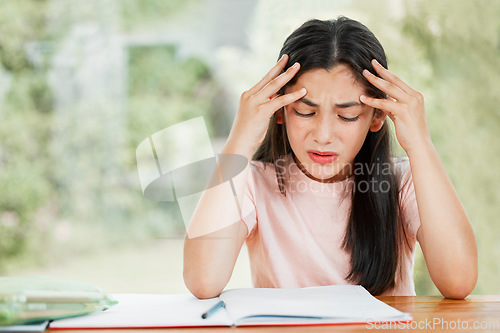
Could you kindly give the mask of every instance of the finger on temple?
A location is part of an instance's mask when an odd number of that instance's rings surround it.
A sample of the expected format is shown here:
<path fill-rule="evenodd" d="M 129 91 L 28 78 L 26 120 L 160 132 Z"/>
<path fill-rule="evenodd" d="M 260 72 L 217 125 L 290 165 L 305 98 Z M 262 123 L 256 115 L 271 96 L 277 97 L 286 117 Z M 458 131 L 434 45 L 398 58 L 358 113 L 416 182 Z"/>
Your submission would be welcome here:
<path fill-rule="evenodd" d="M 395 101 L 387 99 L 383 99 L 373 98 L 365 95 L 361 95 L 363 96 L 360 96 L 360 101 L 364 104 L 380 110 L 390 116 L 390 115 L 394 116 L 398 114 L 398 103 Z"/>
<path fill-rule="evenodd" d="M 301 89 L 288 94 L 282 95 L 268 102 L 270 107 L 269 109 L 274 113 L 276 111 L 289 104 L 290 104 L 303 97 L 307 92 L 305 88 Z"/>

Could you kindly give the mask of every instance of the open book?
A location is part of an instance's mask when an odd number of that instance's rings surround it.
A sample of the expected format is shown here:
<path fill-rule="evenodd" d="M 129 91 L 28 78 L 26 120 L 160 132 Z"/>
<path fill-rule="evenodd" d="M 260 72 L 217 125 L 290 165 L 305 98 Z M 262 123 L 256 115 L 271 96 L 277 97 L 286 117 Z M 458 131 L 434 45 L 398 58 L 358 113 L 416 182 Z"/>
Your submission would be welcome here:
<path fill-rule="evenodd" d="M 379 322 L 407 322 L 412 320 L 410 315 L 399 311 L 376 299 L 361 286 L 339 285 L 290 289 L 256 288 L 235 289 L 223 291 L 219 297 L 204 300 L 200 300 L 191 295 L 161 295 L 117 294 L 113 296 L 119 301 L 117 305 L 103 312 L 91 314 L 86 316 L 53 321 L 50 325 L 50 329 L 95 328 L 136 328 L 159 327 L 216 326 L 292 325 L 337 324 Z M 203 314 L 222 299 L 226 305 L 205 319 L 201 318 Z"/>

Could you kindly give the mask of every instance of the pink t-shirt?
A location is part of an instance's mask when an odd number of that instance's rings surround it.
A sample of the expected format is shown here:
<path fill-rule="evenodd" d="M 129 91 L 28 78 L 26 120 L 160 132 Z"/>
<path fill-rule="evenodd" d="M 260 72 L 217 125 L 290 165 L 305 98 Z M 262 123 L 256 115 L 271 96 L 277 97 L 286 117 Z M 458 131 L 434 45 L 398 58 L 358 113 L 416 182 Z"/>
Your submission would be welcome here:
<path fill-rule="evenodd" d="M 286 167 L 286 197 L 279 192 L 274 165 L 268 164 L 265 168 L 262 162 L 252 161 L 242 206 L 242 219 L 247 226 L 249 231 L 246 241 L 249 254 L 254 287 L 281 288 L 294 288 L 314 286 L 350 284 L 346 279 L 351 267 L 349 254 L 344 251 L 341 246 L 346 229 L 351 202 L 350 197 L 345 195 L 345 189 L 352 190 L 353 177 L 334 183 L 321 183 L 308 178 L 297 166 L 289 154 Z M 413 275 L 416 235 L 420 223 L 412 178 L 408 158 L 395 158 L 394 163 L 402 172 L 400 199 L 403 209 L 403 220 L 407 227 L 406 231 L 411 250 L 405 244 L 405 258 L 401 268 L 401 277 L 397 273 L 396 288 L 385 291 L 384 295 L 415 295 Z"/>

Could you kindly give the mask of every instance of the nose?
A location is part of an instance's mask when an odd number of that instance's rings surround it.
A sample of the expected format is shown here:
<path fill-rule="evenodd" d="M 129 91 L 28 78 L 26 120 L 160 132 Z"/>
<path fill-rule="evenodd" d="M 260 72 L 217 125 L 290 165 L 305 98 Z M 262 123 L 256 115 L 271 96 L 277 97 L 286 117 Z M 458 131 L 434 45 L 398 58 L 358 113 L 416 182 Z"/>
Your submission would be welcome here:
<path fill-rule="evenodd" d="M 327 145 L 333 142 L 335 129 L 334 128 L 334 121 L 331 119 L 326 119 L 327 117 L 320 117 L 317 121 L 312 132 L 314 141 L 320 145 Z"/>

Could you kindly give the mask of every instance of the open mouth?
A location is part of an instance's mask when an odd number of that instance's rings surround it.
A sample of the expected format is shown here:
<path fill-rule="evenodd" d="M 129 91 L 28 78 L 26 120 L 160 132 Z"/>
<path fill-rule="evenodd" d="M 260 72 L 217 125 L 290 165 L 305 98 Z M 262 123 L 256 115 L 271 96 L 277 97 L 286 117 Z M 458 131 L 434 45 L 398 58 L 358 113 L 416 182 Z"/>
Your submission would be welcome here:
<path fill-rule="evenodd" d="M 337 153 L 328 151 L 327 152 L 319 151 L 308 151 L 308 154 L 312 161 L 316 163 L 322 164 L 327 164 L 331 163 L 337 159 L 338 155 Z"/>

